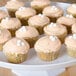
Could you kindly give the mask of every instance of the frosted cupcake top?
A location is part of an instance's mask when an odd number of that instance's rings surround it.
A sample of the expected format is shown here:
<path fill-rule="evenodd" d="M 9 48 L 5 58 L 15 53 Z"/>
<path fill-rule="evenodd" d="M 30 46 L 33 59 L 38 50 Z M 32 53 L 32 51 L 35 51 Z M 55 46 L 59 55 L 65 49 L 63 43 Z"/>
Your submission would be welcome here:
<path fill-rule="evenodd" d="M 24 54 L 28 52 L 29 48 L 29 43 L 28 45 L 27 41 L 24 40 L 19 38 L 12 38 L 12 39 L 5 43 L 5 45 L 3 47 L 3 52 L 8 53 L 23 54 Z"/>
<path fill-rule="evenodd" d="M 21 7 L 24 6 L 25 3 L 22 2 L 18 0 L 10 0 L 10 2 L 9 0 L 5 6 L 6 8 L 12 10 L 16 10 Z"/>
<path fill-rule="evenodd" d="M 69 12 L 73 14 L 76 14 L 76 4 L 72 4 L 67 8 L 67 12 Z"/>
<path fill-rule="evenodd" d="M 11 18 L 7 17 L 3 19 L 2 20 L 0 26 L 1 27 L 5 29 L 16 29 L 20 27 L 21 25 L 21 21 L 20 23 L 19 19 L 15 18 Z"/>
<path fill-rule="evenodd" d="M 69 46 L 76 48 L 76 34 L 73 34 L 71 35 L 67 37 L 66 36 L 65 43 L 68 47 Z"/>
<path fill-rule="evenodd" d="M 72 32 L 72 33 L 76 33 L 76 23 L 72 25 L 72 30 L 71 28 Z"/>
<path fill-rule="evenodd" d="M 49 18 L 43 15 L 43 14 L 39 14 L 34 16 L 30 18 L 29 17 L 28 24 L 31 26 L 36 26 L 34 27 L 42 26 L 42 27 L 50 23 L 50 22 Z"/>
<path fill-rule="evenodd" d="M 31 2 L 31 6 L 35 8 L 35 6 L 40 7 L 38 8 L 43 7 L 50 5 L 51 1 L 50 3 L 50 0 L 34 0 Z"/>
<path fill-rule="evenodd" d="M 0 10 L 0 20 L 6 17 L 8 17 L 8 16 L 7 12 L 6 12 L 2 10 Z"/>
<path fill-rule="evenodd" d="M 45 15 L 49 17 L 54 17 L 52 18 L 57 17 L 57 18 L 63 15 L 63 11 L 60 7 L 54 6 L 48 6 L 44 8 L 43 13 Z"/>
<path fill-rule="evenodd" d="M 35 50 L 38 52 L 42 52 L 47 53 L 54 51 L 59 51 L 61 46 L 61 43 L 59 39 L 55 36 L 45 36 L 41 38 L 36 42 L 35 46 Z"/>
<path fill-rule="evenodd" d="M 21 28 L 16 31 L 16 37 L 27 39 L 28 38 L 33 38 L 39 36 L 39 34 L 37 30 L 33 27 L 29 26 L 22 26 Z"/>
<path fill-rule="evenodd" d="M 69 26 L 72 26 L 75 22 L 76 24 L 76 19 L 71 15 L 68 14 L 65 16 L 60 17 L 57 21 L 57 23 Z"/>
<path fill-rule="evenodd" d="M 11 40 L 11 34 L 8 30 L 4 29 L 0 29 L 0 44 L 2 44 L 9 40 L 10 38 Z"/>
<path fill-rule="evenodd" d="M 44 27 L 44 32 L 48 34 L 49 35 L 57 35 L 55 36 L 61 35 L 65 33 L 67 33 L 67 31 L 66 27 L 60 24 L 54 23 L 53 22 L 51 23 L 47 26 Z"/>
<path fill-rule="evenodd" d="M 33 16 L 36 15 L 36 11 L 32 8 L 28 7 L 21 7 L 15 12 L 17 13 L 15 13 L 17 17 L 28 18 Z"/>

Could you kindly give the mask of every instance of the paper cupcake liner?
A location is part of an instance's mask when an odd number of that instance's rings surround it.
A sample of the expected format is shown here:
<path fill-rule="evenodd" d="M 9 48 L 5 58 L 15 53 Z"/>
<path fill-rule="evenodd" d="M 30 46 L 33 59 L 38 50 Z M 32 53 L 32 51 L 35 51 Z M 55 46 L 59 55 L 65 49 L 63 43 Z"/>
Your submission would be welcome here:
<path fill-rule="evenodd" d="M 31 7 L 37 11 L 37 14 L 42 13 L 43 9 L 47 6 L 40 7 L 38 6 L 33 6 Z"/>
<path fill-rule="evenodd" d="M 29 44 L 31 49 L 32 48 L 33 48 L 35 43 L 38 39 L 38 37 L 35 37 L 31 38 L 25 39 Z"/>
<path fill-rule="evenodd" d="M 27 54 L 21 54 L 9 53 L 5 53 L 6 59 L 7 57 L 8 62 L 17 64 L 20 63 L 24 62 L 27 58 Z"/>
<path fill-rule="evenodd" d="M 62 44 L 63 44 L 67 35 L 67 32 L 65 32 L 65 33 L 57 37 L 60 39 L 60 40 Z"/>
<path fill-rule="evenodd" d="M 59 51 L 57 51 L 55 52 L 46 53 L 42 52 L 37 52 L 38 57 L 42 60 L 47 61 L 51 61 L 57 59 L 59 55 Z"/>
<path fill-rule="evenodd" d="M 8 10 L 8 12 L 11 17 L 15 17 L 15 12 L 17 11 L 14 11 Z"/>
<path fill-rule="evenodd" d="M 76 58 L 76 47 L 75 49 L 70 47 L 67 47 L 67 52 L 69 56 L 74 57 Z"/>
<path fill-rule="evenodd" d="M 3 49 L 3 45 L 5 44 L 0 44 L 0 51 L 4 50 Z"/>
<path fill-rule="evenodd" d="M 71 26 L 66 26 L 67 28 L 68 34 L 71 34 L 72 33 L 71 28 Z"/>
<path fill-rule="evenodd" d="M 13 38 L 15 35 L 15 33 L 17 29 L 9 29 L 10 32 Z"/>
<path fill-rule="evenodd" d="M 28 24 L 28 19 L 18 18 L 21 22 L 24 27 L 24 25 L 27 26 Z"/>

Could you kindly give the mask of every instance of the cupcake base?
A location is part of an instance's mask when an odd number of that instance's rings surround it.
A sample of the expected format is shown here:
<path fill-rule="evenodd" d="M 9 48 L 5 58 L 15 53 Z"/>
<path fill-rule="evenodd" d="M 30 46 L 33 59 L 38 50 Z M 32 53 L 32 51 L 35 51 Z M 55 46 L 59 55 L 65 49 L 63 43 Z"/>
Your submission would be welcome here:
<path fill-rule="evenodd" d="M 67 48 L 67 52 L 69 56 L 74 57 L 76 58 L 76 49 L 75 49 L 68 47 Z"/>
<path fill-rule="evenodd" d="M 59 51 L 55 52 L 47 53 L 42 52 L 38 52 L 37 54 L 40 59 L 46 61 L 51 61 L 56 59 L 56 57 L 57 59 L 59 55 Z"/>
<path fill-rule="evenodd" d="M 17 29 L 9 29 L 10 32 L 13 38 L 15 35 L 15 33 Z"/>
<path fill-rule="evenodd" d="M 63 44 L 67 35 L 67 32 L 66 32 L 62 35 L 58 36 L 58 37 L 60 40 L 62 44 Z"/>
<path fill-rule="evenodd" d="M 4 50 L 3 49 L 3 45 L 5 44 L 0 44 L 0 51 Z"/>
<path fill-rule="evenodd" d="M 12 11 L 8 10 L 8 12 L 11 17 L 15 17 L 15 12 L 17 11 Z"/>
<path fill-rule="evenodd" d="M 8 62 L 17 64 L 20 63 L 24 62 L 27 58 L 27 54 L 20 54 L 10 53 L 6 53 L 5 55 L 8 61 Z"/>
<path fill-rule="evenodd" d="M 26 20 L 22 18 L 18 18 L 21 22 L 23 27 L 24 25 L 27 26 L 28 24 L 28 20 Z"/>
<path fill-rule="evenodd" d="M 25 39 L 29 44 L 31 49 L 32 48 L 33 48 L 35 43 L 38 39 L 38 37 L 35 37 L 31 38 Z"/>

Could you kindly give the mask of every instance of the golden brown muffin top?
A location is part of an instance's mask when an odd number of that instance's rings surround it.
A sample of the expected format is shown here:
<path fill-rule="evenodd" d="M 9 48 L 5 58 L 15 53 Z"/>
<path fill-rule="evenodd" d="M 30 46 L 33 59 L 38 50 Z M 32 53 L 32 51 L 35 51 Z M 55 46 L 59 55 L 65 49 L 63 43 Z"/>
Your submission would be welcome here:
<path fill-rule="evenodd" d="M 45 15 L 52 18 L 57 18 L 63 15 L 63 11 L 60 7 L 54 6 L 48 6 L 44 8 L 43 13 Z"/>
<path fill-rule="evenodd" d="M 6 17 L 8 17 L 8 13 L 3 10 L 0 10 L 0 20 Z"/>
<path fill-rule="evenodd" d="M 17 13 L 15 13 L 17 17 L 26 18 L 26 19 L 31 17 L 35 15 L 36 15 L 36 11 L 32 8 L 28 7 L 21 7 L 15 12 Z"/>
<path fill-rule="evenodd" d="M 3 19 L 2 20 L 0 24 L 0 27 L 6 29 L 16 29 L 20 27 L 21 27 L 21 23 L 19 19 L 15 18 L 11 18 L 7 17 Z"/>
<path fill-rule="evenodd" d="M 29 17 L 28 23 L 30 26 L 39 27 L 39 26 L 42 27 L 50 23 L 50 22 L 49 18 L 43 15 L 43 14 L 39 14 L 34 16 L 30 18 Z"/>
<path fill-rule="evenodd" d="M 32 38 L 40 36 L 39 35 L 38 30 L 37 32 L 36 28 L 29 26 L 22 26 L 21 28 L 16 31 L 16 37 L 27 39 L 28 38 Z"/>
<path fill-rule="evenodd" d="M 61 43 L 59 39 L 55 36 L 45 36 L 41 38 L 36 42 L 35 46 L 35 50 L 38 52 L 42 52 L 46 53 L 59 51 L 61 46 Z"/>
<path fill-rule="evenodd" d="M 5 6 L 8 10 L 14 10 L 15 11 L 19 8 L 25 5 L 26 4 L 21 1 L 17 0 L 10 0 L 10 2 L 9 0 Z"/>
<path fill-rule="evenodd" d="M 12 39 L 5 43 L 5 45 L 3 47 L 3 52 L 8 53 L 23 54 L 24 54 L 28 52 L 29 48 L 29 44 L 27 43 L 28 42 L 23 39 L 17 38 L 12 38 Z"/>
<path fill-rule="evenodd" d="M 57 35 L 55 36 L 61 35 L 65 33 L 67 33 L 67 31 L 66 27 L 60 24 L 56 23 L 53 23 L 49 24 L 49 25 L 44 27 L 44 30 L 47 34 L 52 35 Z"/>
<path fill-rule="evenodd" d="M 66 14 L 68 15 L 60 17 L 57 21 L 57 23 L 68 26 L 72 26 L 75 22 L 76 24 L 76 19 L 71 15 Z"/>
<path fill-rule="evenodd" d="M 11 34 L 8 30 L 4 29 L 0 29 L 0 44 L 2 44 L 9 40 L 10 38 L 11 40 Z"/>

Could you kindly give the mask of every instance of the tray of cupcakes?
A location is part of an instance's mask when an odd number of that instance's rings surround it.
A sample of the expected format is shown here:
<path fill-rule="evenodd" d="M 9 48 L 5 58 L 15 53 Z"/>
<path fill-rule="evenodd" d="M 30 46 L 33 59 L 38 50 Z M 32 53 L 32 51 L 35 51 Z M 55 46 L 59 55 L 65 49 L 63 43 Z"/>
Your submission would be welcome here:
<path fill-rule="evenodd" d="M 11 0 L 7 2 L 7 3 L 4 7 L 0 7 L 0 50 L 4 50 L 0 52 L 0 62 L 1 66 L 3 66 L 13 68 L 14 68 L 15 65 L 17 68 L 20 67 L 24 68 L 25 67 L 31 69 L 35 68 L 41 69 L 41 66 L 43 69 L 49 67 L 47 68 L 53 67 L 55 68 L 61 66 L 68 65 L 68 66 L 76 63 L 76 26 L 76 4 L 71 4 L 55 2 L 51 2 L 50 0 L 33 0 L 30 2 L 26 2 L 24 3 L 18 0 Z"/>

